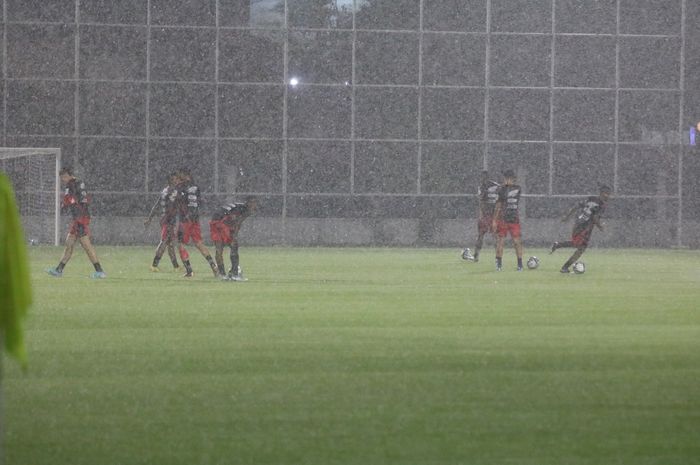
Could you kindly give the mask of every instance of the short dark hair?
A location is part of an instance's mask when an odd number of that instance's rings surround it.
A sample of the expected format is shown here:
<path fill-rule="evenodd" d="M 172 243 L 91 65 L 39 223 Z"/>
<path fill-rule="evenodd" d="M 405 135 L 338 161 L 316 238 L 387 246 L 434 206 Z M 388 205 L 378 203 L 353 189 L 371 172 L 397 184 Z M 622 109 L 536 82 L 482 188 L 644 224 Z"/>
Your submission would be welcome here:
<path fill-rule="evenodd" d="M 257 202 L 257 197 L 252 195 L 245 197 L 245 203 L 256 202 Z"/>
<path fill-rule="evenodd" d="M 609 194 L 612 193 L 612 189 L 609 186 L 605 185 L 600 185 L 599 188 L 599 192 L 601 193 L 605 193 Z"/>
<path fill-rule="evenodd" d="M 59 176 L 62 175 L 67 174 L 67 175 L 71 176 L 73 175 L 73 171 L 72 168 L 68 167 L 62 167 L 59 171 Z"/>
<path fill-rule="evenodd" d="M 504 170 L 503 173 L 502 173 L 505 178 L 516 178 L 516 175 L 514 171 L 510 169 L 506 170 Z"/>

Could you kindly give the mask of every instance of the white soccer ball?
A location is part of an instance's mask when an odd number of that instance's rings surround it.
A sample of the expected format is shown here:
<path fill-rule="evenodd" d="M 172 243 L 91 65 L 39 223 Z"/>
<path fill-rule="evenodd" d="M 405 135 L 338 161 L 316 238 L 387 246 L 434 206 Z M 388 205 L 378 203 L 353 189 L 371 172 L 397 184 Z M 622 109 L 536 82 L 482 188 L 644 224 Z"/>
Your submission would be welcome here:
<path fill-rule="evenodd" d="M 582 262 L 575 262 L 572 267 L 574 273 L 578 274 L 582 274 L 584 273 L 586 268 L 584 263 Z"/>
<path fill-rule="evenodd" d="M 532 256 L 530 257 L 529 257 L 526 263 L 528 269 L 531 270 L 538 268 L 539 264 L 539 260 L 536 256 Z"/>

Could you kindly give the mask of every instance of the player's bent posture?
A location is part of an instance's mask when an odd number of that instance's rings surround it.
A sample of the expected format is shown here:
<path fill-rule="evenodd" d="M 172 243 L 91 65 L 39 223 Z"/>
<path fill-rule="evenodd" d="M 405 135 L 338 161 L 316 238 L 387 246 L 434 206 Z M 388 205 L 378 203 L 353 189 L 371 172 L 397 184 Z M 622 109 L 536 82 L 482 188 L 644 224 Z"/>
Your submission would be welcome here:
<path fill-rule="evenodd" d="M 177 187 L 177 196 L 178 212 L 180 220 L 180 227 L 179 234 L 181 234 L 179 248 L 180 256 L 186 270 L 184 277 L 192 277 L 194 274 L 189 259 L 189 255 L 184 245 L 192 241 L 196 247 L 205 258 L 209 264 L 214 275 L 218 277 L 218 269 L 206 246 L 202 243 L 201 230 L 199 219 L 199 209 L 202 202 L 200 189 L 194 182 L 189 170 L 185 169 L 181 169 L 178 176 L 180 182 Z"/>
<path fill-rule="evenodd" d="M 505 238 L 509 233 L 513 241 L 517 259 L 517 270 L 522 271 L 523 265 L 522 261 L 523 249 L 521 239 L 521 230 L 518 210 L 521 193 L 521 187 L 516 184 L 516 174 L 511 170 L 507 170 L 503 172 L 504 179 L 504 183 L 499 190 L 493 218 L 492 228 L 496 231 L 497 236 L 496 251 L 496 271 L 502 270 L 502 258 Z"/>
<path fill-rule="evenodd" d="M 556 241 L 552 244 L 551 253 L 560 248 L 572 247 L 577 249 L 572 256 L 565 262 L 561 269 L 561 273 L 569 273 L 569 267 L 579 259 L 585 251 L 588 246 L 593 230 L 594 226 L 598 227 L 602 232 L 603 228 L 600 218 L 606 207 L 608 201 L 611 195 L 611 189 L 607 186 L 601 186 L 599 190 L 599 195 L 590 197 L 571 208 L 561 222 L 566 222 L 576 211 L 576 216 L 570 241 Z"/>
<path fill-rule="evenodd" d="M 238 240 L 237 236 L 243 221 L 255 211 L 257 207 L 257 201 L 255 197 L 247 197 L 244 203 L 232 203 L 219 207 L 212 216 L 212 220 L 209 222 L 211 238 L 215 245 L 215 256 L 219 274 L 222 279 L 234 281 L 243 281 L 245 280 L 239 272 L 239 265 Z M 230 246 L 230 253 L 231 267 L 227 276 L 223 257 L 223 251 L 225 246 Z"/>
<path fill-rule="evenodd" d="M 72 215 L 72 221 L 65 242 L 65 247 L 63 255 L 58 265 L 54 268 L 50 268 L 45 271 L 56 278 L 62 276 L 64 268 L 70 259 L 72 255 L 76 241 L 79 241 L 95 269 L 92 278 L 107 278 L 100 264 L 94 247 L 91 243 L 89 225 L 90 221 L 89 206 L 89 198 L 84 183 L 76 178 L 70 168 L 63 167 L 59 172 L 60 179 L 65 188 L 61 206 L 62 211 L 67 211 Z"/>
<path fill-rule="evenodd" d="M 478 189 L 479 206 L 478 217 L 478 236 L 476 241 L 474 254 L 472 255 L 468 248 L 464 249 L 463 256 L 464 259 L 478 262 L 481 249 L 482 249 L 484 236 L 488 233 L 493 233 L 497 232 L 493 228 L 493 217 L 496 203 L 498 199 L 498 192 L 501 186 L 496 182 L 490 179 L 488 171 L 482 171 L 481 179 L 481 183 Z"/>
<path fill-rule="evenodd" d="M 178 179 L 176 173 L 171 173 L 168 178 L 168 183 L 165 188 L 161 191 L 159 198 L 151 209 L 147 218 L 144 222 L 145 227 L 149 225 L 159 207 L 161 212 L 160 224 L 161 228 L 160 240 L 150 269 L 154 272 L 159 272 L 158 266 L 166 248 L 175 272 L 180 269 L 175 250 L 175 244 L 177 241 L 177 208 L 176 204 L 177 192 L 176 187 Z"/>

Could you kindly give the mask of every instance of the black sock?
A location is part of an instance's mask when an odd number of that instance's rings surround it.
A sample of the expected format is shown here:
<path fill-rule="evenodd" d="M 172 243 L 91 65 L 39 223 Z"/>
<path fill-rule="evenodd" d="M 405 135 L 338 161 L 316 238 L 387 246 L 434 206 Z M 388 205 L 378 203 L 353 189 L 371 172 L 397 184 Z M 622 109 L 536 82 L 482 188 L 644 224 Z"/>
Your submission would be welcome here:
<path fill-rule="evenodd" d="M 523 266 L 522 259 L 521 257 L 517 259 L 518 267 L 518 268 L 522 268 Z"/>
<path fill-rule="evenodd" d="M 56 269 L 58 272 L 62 272 L 66 264 L 65 263 L 61 261 L 57 266 Z"/>
<path fill-rule="evenodd" d="M 179 264 L 176 257 L 174 256 L 171 257 L 171 262 L 174 268 L 179 268 Z"/>
<path fill-rule="evenodd" d="M 156 256 L 155 256 L 153 260 L 152 265 L 154 267 L 158 267 L 160 259 L 160 257 Z"/>
<path fill-rule="evenodd" d="M 93 264 L 94 267 L 96 272 L 103 272 L 103 270 L 99 262 L 97 262 Z"/>
<path fill-rule="evenodd" d="M 478 259 L 480 252 L 480 248 L 476 248 L 474 253 L 473 256 L 476 259 Z"/>
<path fill-rule="evenodd" d="M 186 272 L 189 274 L 193 272 L 191 265 L 189 260 L 183 260 L 183 263 L 185 267 Z"/>
<path fill-rule="evenodd" d="M 219 274 L 224 275 L 226 274 L 225 267 L 223 264 L 218 264 L 220 265 L 217 265 L 219 273 Z"/>
<path fill-rule="evenodd" d="M 502 265 L 502 257 L 496 257 L 496 264 L 498 268 L 499 266 L 499 269 Z"/>

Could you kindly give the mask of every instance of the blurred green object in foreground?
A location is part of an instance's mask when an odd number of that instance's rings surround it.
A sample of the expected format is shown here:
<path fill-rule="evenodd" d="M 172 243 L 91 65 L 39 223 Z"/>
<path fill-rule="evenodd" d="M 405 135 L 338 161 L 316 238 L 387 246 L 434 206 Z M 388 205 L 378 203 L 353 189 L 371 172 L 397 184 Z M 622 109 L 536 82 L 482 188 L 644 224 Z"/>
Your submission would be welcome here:
<path fill-rule="evenodd" d="M 0 330 L 3 334 L 5 349 L 25 367 L 27 362 L 27 358 L 23 338 L 22 321 L 32 300 L 27 255 L 24 241 L 24 237 L 11 183 L 5 174 L 0 171 L 0 271 Z"/>

